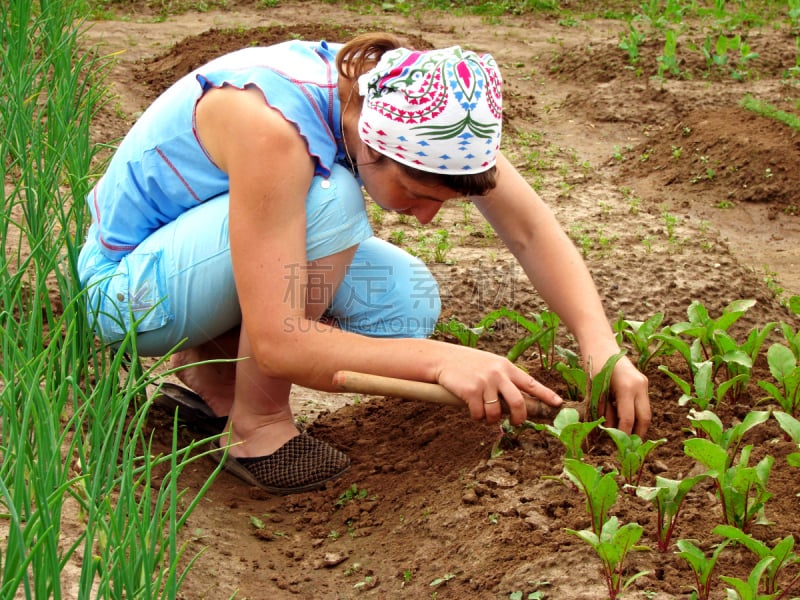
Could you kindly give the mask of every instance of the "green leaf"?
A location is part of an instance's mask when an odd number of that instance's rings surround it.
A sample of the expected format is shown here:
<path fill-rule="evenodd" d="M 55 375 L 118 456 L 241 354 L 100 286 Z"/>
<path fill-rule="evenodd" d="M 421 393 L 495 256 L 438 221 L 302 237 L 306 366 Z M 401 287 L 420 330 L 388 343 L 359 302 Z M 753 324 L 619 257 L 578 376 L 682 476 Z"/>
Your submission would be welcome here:
<path fill-rule="evenodd" d="M 797 366 L 797 362 L 793 354 L 789 348 L 781 344 L 777 343 L 769 347 L 767 354 L 767 358 L 770 371 L 773 376 L 779 383 L 783 383 L 786 379 L 794 370 Z"/>
<path fill-rule="evenodd" d="M 264 521 L 255 516 L 250 516 L 249 519 L 250 524 L 257 529 L 264 529 L 265 525 Z"/>
<path fill-rule="evenodd" d="M 452 579 L 455 578 L 455 574 L 449 573 L 439 578 L 434 579 L 429 585 L 432 587 L 436 587 L 448 582 Z"/>
<path fill-rule="evenodd" d="M 644 529 L 637 523 L 628 523 L 619 528 L 615 537 L 615 541 L 618 546 L 623 546 L 626 550 L 632 548 L 641 537 Z"/>
<path fill-rule="evenodd" d="M 663 503 L 663 498 L 669 494 L 669 490 L 664 487 L 654 486 L 636 486 L 636 495 L 641 498 L 656 504 Z"/>
<path fill-rule="evenodd" d="M 723 362 L 728 363 L 733 363 L 749 369 L 753 367 L 753 362 L 749 355 L 741 349 L 736 349 L 729 352 L 724 353 L 722 357 Z"/>
<path fill-rule="evenodd" d="M 517 342 L 507 353 L 506 357 L 509 361 L 514 362 L 526 351 L 532 346 L 536 344 L 544 335 L 547 331 L 540 331 L 540 332 L 526 336 Z"/>
<path fill-rule="evenodd" d="M 676 481 L 677 486 L 671 493 L 672 505 L 667 508 L 672 514 L 676 514 L 678 509 L 689 491 L 700 481 L 710 476 L 708 473 L 701 473 L 701 474 Z M 667 481 L 672 481 L 657 476 L 656 478 L 657 484 Z"/>
<path fill-rule="evenodd" d="M 675 543 L 681 552 L 676 553 L 683 558 L 689 565 L 695 573 L 700 584 L 703 585 L 707 582 L 712 572 L 721 553 L 731 540 L 726 540 L 716 546 L 711 556 L 707 557 L 704 552 L 688 540 L 679 540 Z"/>
<path fill-rule="evenodd" d="M 620 455 L 635 445 L 633 438 L 636 434 L 630 435 L 623 431 L 615 428 L 601 426 L 599 427 L 610 436 L 614 442 Z M 639 439 L 639 443 L 641 443 L 639 436 L 635 437 Z"/>
<path fill-rule="evenodd" d="M 723 310 L 723 314 L 713 323 L 716 330 L 727 331 L 733 323 L 739 320 L 746 311 L 755 304 L 755 300 L 739 300 L 733 302 L 724 309 Z"/>
<path fill-rule="evenodd" d="M 796 295 L 791 297 L 790 298 L 788 304 L 790 310 L 796 315 L 800 315 L 800 295 Z"/>
<path fill-rule="evenodd" d="M 739 385 L 744 385 L 749 381 L 750 375 L 748 374 L 742 373 L 730 379 L 721 383 L 717 390 L 716 396 L 717 404 L 721 403 L 725 397 L 729 389 L 733 388 L 735 391 Z"/>
<path fill-rule="evenodd" d="M 792 552 L 794 545 L 794 538 L 792 534 L 788 535 L 775 545 L 772 550 L 772 555 L 775 556 L 778 562 L 782 566 L 789 558 L 793 562 L 797 562 L 797 557 Z"/>
<path fill-rule="evenodd" d="M 581 445 L 588 434 L 601 423 L 603 419 L 589 422 L 581 422 L 579 412 L 572 408 L 567 407 L 560 410 L 554 419 L 553 425 L 526 422 L 526 425 L 538 431 L 545 431 L 558 438 L 566 448 L 567 458 L 579 458 L 584 454 Z"/>
<path fill-rule="evenodd" d="M 698 301 L 692 301 L 687 309 L 687 313 L 690 323 L 694 325 L 700 325 L 704 327 L 710 323 L 711 319 L 705 306 Z"/>
<path fill-rule="evenodd" d="M 684 396 L 689 397 L 691 396 L 691 383 L 684 380 L 678 375 L 669 370 L 669 368 L 665 365 L 659 365 L 657 369 L 667 374 L 680 389 Z"/>
<path fill-rule="evenodd" d="M 600 541 L 597 535 L 593 531 L 589 530 L 582 530 L 578 531 L 566 528 L 565 531 L 580 538 L 596 549 L 600 546 Z"/>
<path fill-rule="evenodd" d="M 681 552 L 675 553 L 684 559 L 695 572 L 699 571 L 707 560 L 705 554 L 693 543 L 689 540 L 685 539 L 680 539 L 676 541 L 676 545 Z"/>
<path fill-rule="evenodd" d="M 722 536 L 739 543 L 747 548 L 756 555 L 760 559 L 771 554 L 768 546 L 762 542 L 754 538 L 740 529 L 730 525 L 718 525 L 712 531 L 713 534 Z"/>
<path fill-rule="evenodd" d="M 774 557 L 765 557 L 758 562 L 751 572 L 748 578 L 748 584 L 751 590 L 756 591 L 758 590 L 758 585 L 764 572 L 769 567 L 770 563 L 774 561 Z"/>
<path fill-rule="evenodd" d="M 714 394 L 713 371 L 713 363 L 710 361 L 704 361 L 698 364 L 694 379 L 695 392 L 697 396 L 698 404 L 707 406 Z"/>
<path fill-rule="evenodd" d="M 772 398 L 776 400 L 783 407 L 786 401 L 782 392 L 777 386 L 770 382 L 761 380 L 762 381 L 758 381 L 758 386 L 768 392 Z"/>
<path fill-rule="evenodd" d="M 781 427 L 792 440 L 795 444 L 800 444 L 800 421 L 788 413 L 778 411 L 774 411 L 772 415 Z"/>
<path fill-rule="evenodd" d="M 729 432 L 738 439 L 741 439 L 747 431 L 765 422 L 769 419 L 770 413 L 769 411 L 750 411 L 740 423 L 730 428 Z"/>
<path fill-rule="evenodd" d="M 684 450 L 685 454 L 697 460 L 710 469 L 720 474 L 725 472 L 728 462 L 728 456 L 725 450 L 709 440 L 698 438 L 693 438 L 684 441 Z"/>
<path fill-rule="evenodd" d="M 569 407 L 561 409 L 554 419 L 553 424 L 553 429 L 559 432 L 566 428 L 568 425 L 580 423 L 580 413 L 575 409 Z"/>
<path fill-rule="evenodd" d="M 699 429 L 706 433 L 713 442 L 719 444 L 722 439 L 724 428 L 723 423 L 715 412 L 708 410 L 699 411 L 695 409 L 690 409 L 688 418 L 694 427 Z"/>
<path fill-rule="evenodd" d="M 592 418 L 598 418 L 597 409 L 600 399 L 608 394 L 610 387 L 610 383 L 616 363 L 627 353 L 624 349 L 608 358 L 602 368 L 591 380 L 591 389 L 590 402 Z"/>

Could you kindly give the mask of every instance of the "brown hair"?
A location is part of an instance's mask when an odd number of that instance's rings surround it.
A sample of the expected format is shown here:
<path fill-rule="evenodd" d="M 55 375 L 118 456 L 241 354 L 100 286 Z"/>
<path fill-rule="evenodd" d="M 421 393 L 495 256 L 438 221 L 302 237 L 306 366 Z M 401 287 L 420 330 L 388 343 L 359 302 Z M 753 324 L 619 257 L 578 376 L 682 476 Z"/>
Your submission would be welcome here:
<path fill-rule="evenodd" d="M 373 68 L 379 61 L 385 52 L 404 47 L 399 38 L 389 33 L 372 32 L 357 36 L 345 44 L 336 57 L 337 70 L 343 76 L 349 79 L 355 79 Z M 482 196 L 496 187 L 496 167 L 492 167 L 486 171 L 475 174 L 453 175 L 435 173 L 424 171 L 399 163 L 398 164 L 407 175 L 428 184 L 446 187 L 464 196 Z M 391 159 L 375 151 L 377 163 Z"/>
<path fill-rule="evenodd" d="M 338 72 L 349 79 L 355 79 L 375 66 L 385 52 L 403 47 L 402 41 L 395 36 L 387 33 L 373 32 L 359 35 L 347 42 L 336 56 L 336 64 Z"/>

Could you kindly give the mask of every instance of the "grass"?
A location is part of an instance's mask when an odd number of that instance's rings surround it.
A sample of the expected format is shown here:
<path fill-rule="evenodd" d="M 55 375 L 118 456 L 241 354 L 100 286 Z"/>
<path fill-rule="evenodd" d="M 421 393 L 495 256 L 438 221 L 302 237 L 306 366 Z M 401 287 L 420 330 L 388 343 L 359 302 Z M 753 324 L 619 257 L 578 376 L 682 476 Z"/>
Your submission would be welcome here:
<path fill-rule="evenodd" d="M 0 267 L 0 417 L 2 421 L 0 480 L 0 524 L 6 544 L 0 556 L 0 598 L 61 598 L 70 588 L 62 573 L 68 565 L 79 568 L 78 597 L 117 598 L 174 598 L 192 562 L 177 534 L 214 477 L 191 498 L 179 486 L 181 471 L 199 456 L 192 446 L 181 448 L 174 434 L 170 451 L 160 456 L 145 431 L 148 404 L 142 402 L 146 385 L 154 379 L 152 371 L 122 370 L 123 355 L 97 348 L 86 318 L 77 272 L 78 251 L 89 221 L 84 200 L 100 167 L 99 147 L 90 140 L 90 123 L 107 97 L 103 82 L 110 61 L 94 52 L 80 50 L 79 37 L 87 7 L 78 1 L 49 3 L 11 0 L 0 7 L 0 37 L 4 40 L 0 56 L 5 74 L 0 80 L 0 158 L 4 185 L 0 241 L 3 251 Z M 126 338 L 122 347 L 136 359 L 135 338 Z M 70 536 L 67 519 L 78 513 L 79 522 L 71 523 L 76 533 Z"/>
<path fill-rule="evenodd" d="M 788 126 L 796 131 L 800 131 L 800 116 L 778 109 L 773 105 L 765 101 L 760 100 L 750 95 L 746 95 L 740 103 L 743 108 L 763 117 L 775 120 Z"/>

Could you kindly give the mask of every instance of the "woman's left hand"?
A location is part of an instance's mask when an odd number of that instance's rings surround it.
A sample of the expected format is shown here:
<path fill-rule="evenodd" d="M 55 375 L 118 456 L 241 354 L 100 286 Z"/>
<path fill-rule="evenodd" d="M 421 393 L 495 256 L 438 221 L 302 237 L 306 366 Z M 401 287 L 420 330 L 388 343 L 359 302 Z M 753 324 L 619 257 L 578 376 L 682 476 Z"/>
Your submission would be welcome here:
<path fill-rule="evenodd" d="M 648 378 L 636 368 L 627 357 L 622 356 L 616 364 L 612 375 L 608 401 L 604 405 L 598 407 L 600 416 L 605 416 L 605 425 L 619 429 L 629 434 L 634 433 L 644 438 L 652 418 L 648 390 Z"/>

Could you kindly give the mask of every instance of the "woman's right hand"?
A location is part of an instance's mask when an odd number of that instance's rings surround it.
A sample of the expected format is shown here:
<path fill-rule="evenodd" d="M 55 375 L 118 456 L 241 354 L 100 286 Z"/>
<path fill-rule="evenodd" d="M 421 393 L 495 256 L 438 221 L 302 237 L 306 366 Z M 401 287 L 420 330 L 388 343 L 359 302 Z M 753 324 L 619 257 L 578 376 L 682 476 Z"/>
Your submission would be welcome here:
<path fill-rule="evenodd" d="M 464 401 L 468 406 L 471 418 L 475 420 L 485 419 L 489 423 L 497 422 L 502 419 L 501 406 L 498 400 L 501 396 L 510 410 L 510 422 L 514 425 L 520 425 L 527 417 L 525 393 L 551 406 L 558 407 L 564 402 L 556 392 L 541 383 L 505 358 L 491 353 L 462 346 L 448 344 L 441 365 L 436 375 L 437 382 Z"/>

